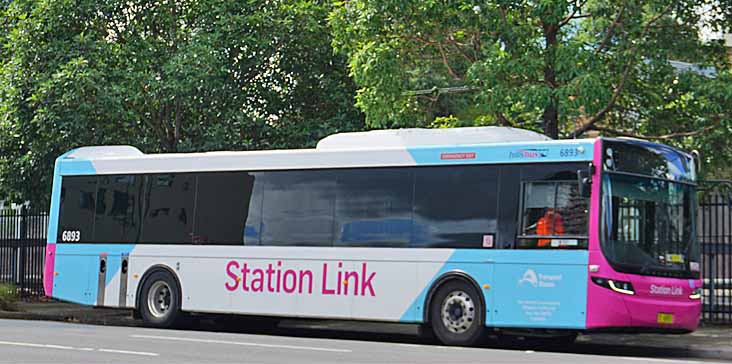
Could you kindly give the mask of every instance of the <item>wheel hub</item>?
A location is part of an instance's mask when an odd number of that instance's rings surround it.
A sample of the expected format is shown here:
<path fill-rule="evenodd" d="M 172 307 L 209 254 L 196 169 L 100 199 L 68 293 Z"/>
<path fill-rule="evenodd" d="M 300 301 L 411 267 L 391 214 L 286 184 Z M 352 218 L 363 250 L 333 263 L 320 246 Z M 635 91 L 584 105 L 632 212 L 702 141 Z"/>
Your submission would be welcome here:
<path fill-rule="evenodd" d="M 170 287 L 165 281 L 158 281 L 153 284 L 149 290 L 147 302 L 148 310 L 154 317 L 161 318 L 167 315 L 170 311 L 172 296 Z"/>
<path fill-rule="evenodd" d="M 465 308 L 461 305 L 456 303 L 452 303 L 449 307 L 448 309 L 451 321 L 452 320 L 459 320 L 463 313 L 464 309 Z"/>
<path fill-rule="evenodd" d="M 464 291 L 453 291 L 448 294 L 443 301 L 441 307 L 441 317 L 443 325 L 451 332 L 456 333 L 462 333 L 468 330 L 472 325 L 475 318 L 475 307 L 473 299 Z"/>

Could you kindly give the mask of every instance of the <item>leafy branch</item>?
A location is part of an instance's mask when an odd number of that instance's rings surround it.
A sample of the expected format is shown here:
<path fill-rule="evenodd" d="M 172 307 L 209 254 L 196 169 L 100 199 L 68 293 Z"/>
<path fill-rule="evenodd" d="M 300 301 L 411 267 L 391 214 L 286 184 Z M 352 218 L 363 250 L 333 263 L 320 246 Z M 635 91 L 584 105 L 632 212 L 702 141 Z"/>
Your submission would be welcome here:
<path fill-rule="evenodd" d="M 653 140 L 669 140 L 678 138 L 698 136 L 706 133 L 717 127 L 717 125 L 713 124 L 695 131 L 677 132 L 659 135 L 644 135 L 627 132 L 607 127 L 599 126 L 596 125 L 592 127 L 592 130 L 600 131 L 603 132 L 618 136 L 628 137 L 640 139 Z"/>
<path fill-rule="evenodd" d="M 605 116 L 615 105 L 620 96 L 625 91 L 625 85 L 630 75 L 632 69 L 635 65 L 637 61 L 637 54 L 640 48 L 641 42 L 637 42 L 631 49 L 628 63 L 627 63 L 619 81 L 613 92 L 612 96 L 606 105 L 589 119 L 586 123 L 575 129 L 572 135 L 575 137 L 582 135 Z M 671 10 L 674 4 L 673 2 L 666 6 L 663 10 L 648 21 L 643 28 L 638 39 L 644 39 L 653 24 L 659 20 Z"/>

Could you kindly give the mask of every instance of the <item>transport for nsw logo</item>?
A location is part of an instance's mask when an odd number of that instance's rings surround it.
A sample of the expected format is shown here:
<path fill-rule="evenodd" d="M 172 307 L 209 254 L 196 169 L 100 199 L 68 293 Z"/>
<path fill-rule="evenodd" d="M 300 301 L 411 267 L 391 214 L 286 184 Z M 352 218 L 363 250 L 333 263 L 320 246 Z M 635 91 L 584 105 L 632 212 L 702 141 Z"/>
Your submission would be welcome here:
<path fill-rule="evenodd" d="M 529 284 L 534 287 L 537 287 L 538 283 L 538 278 L 534 270 L 530 269 L 529 269 L 523 274 L 522 278 L 518 281 L 518 285 Z"/>
<path fill-rule="evenodd" d="M 562 274 L 548 274 L 538 273 L 532 269 L 527 269 L 522 276 L 518 281 L 518 286 L 524 286 L 529 285 L 535 288 L 539 287 L 542 288 L 554 288 L 563 278 Z"/>

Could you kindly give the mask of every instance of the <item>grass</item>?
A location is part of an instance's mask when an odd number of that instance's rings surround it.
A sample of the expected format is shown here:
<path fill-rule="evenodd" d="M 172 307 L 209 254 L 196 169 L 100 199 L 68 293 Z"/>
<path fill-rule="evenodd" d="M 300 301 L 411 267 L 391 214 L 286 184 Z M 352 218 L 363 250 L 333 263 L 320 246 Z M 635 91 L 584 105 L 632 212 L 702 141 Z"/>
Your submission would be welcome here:
<path fill-rule="evenodd" d="M 18 297 L 16 288 L 13 284 L 0 283 L 0 310 L 9 311 L 13 311 L 17 310 L 17 305 Z"/>

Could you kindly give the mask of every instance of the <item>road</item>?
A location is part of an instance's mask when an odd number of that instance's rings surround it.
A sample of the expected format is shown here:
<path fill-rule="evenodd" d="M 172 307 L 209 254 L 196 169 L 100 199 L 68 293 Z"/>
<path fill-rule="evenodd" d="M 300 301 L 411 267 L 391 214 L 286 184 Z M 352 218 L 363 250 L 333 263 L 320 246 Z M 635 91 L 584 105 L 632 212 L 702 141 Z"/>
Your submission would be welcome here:
<path fill-rule="evenodd" d="M 689 363 L 681 358 L 657 358 L 624 356 L 629 354 L 601 355 L 572 352 L 544 352 L 528 350 L 510 350 L 490 348 L 465 348 L 418 344 L 391 340 L 384 341 L 372 340 L 342 339 L 337 332 L 327 335 L 319 334 L 317 338 L 282 334 L 278 335 L 182 330 L 165 330 L 142 328 L 86 325 L 56 322 L 7 320 L 0 320 L 0 363 L 106 363 L 110 362 L 131 363 L 201 363 L 205 362 L 228 363 L 478 363 L 624 363 Z"/>

